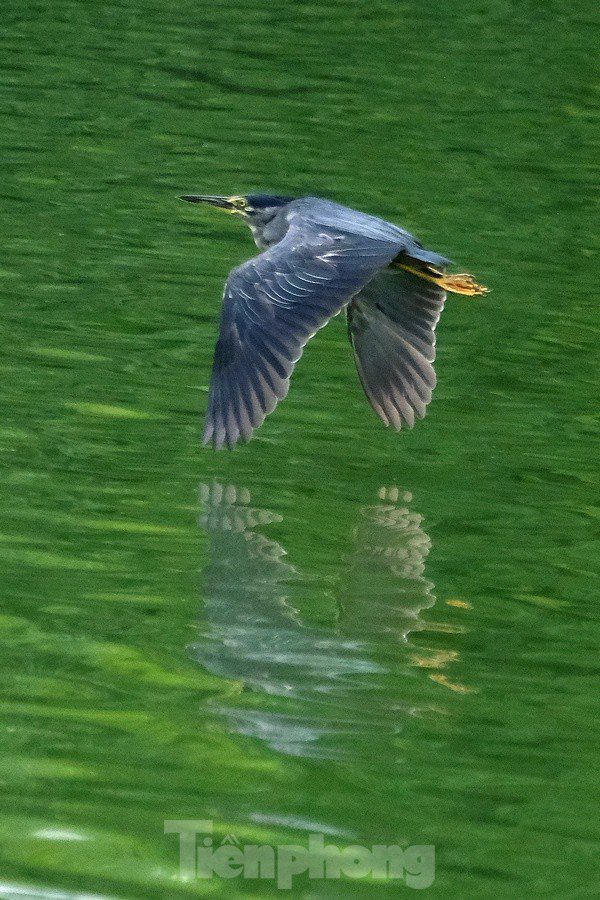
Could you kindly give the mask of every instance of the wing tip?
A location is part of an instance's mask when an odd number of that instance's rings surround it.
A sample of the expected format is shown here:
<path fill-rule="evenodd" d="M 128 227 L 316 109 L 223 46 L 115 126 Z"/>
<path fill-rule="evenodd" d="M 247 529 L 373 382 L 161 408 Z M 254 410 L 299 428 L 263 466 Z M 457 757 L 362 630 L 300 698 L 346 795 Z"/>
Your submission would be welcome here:
<path fill-rule="evenodd" d="M 226 434 L 224 435 L 212 435 L 208 437 L 204 436 L 202 439 L 202 446 L 209 447 L 216 452 L 225 449 L 234 450 L 240 438 L 233 438 Z"/>
<path fill-rule="evenodd" d="M 245 444 L 249 442 L 252 436 L 253 430 L 248 435 L 241 433 L 236 427 L 236 433 L 232 434 L 226 430 L 217 432 L 211 423 L 206 425 L 201 442 L 202 446 L 210 446 L 213 450 L 218 451 L 225 449 L 232 451 L 236 449 L 239 444 Z"/>

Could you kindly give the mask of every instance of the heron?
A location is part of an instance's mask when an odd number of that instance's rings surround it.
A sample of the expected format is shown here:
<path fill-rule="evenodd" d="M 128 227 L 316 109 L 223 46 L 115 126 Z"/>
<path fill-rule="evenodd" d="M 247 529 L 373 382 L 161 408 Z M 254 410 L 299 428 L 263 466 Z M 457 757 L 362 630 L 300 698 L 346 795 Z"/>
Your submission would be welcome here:
<path fill-rule="evenodd" d="M 424 417 L 435 386 L 435 332 L 448 292 L 474 297 L 488 291 L 470 275 L 446 273 L 451 260 L 426 248 L 411 233 L 390 222 L 326 199 L 260 194 L 230 197 L 192 194 L 180 197 L 184 201 L 209 205 L 238 216 L 250 227 L 255 243 L 262 252 L 231 271 L 225 284 L 218 337 L 215 349 L 203 442 L 219 449 L 247 441 L 288 392 L 292 372 L 310 338 L 345 308 L 349 338 L 359 376 L 369 403 L 384 424 L 398 430 Z"/>

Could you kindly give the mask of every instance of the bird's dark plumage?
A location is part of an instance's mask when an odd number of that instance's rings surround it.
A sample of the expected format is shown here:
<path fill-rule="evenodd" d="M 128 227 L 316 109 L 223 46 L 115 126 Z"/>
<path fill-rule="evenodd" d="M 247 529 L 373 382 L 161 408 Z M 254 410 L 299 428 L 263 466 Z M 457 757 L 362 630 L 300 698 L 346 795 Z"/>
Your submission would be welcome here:
<path fill-rule="evenodd" d="M 347 307 L 349 337 L 354 351 L 356 364 L 365 393 L 372 407 L 386 425 L 392 424 L 397 430 L 403 425 L 413 426 L 415 419 L 423 419 L 437 379 L 432 364 L 435 357 L 435 329 L 443 309 L 446 293 L 438 286 L 400 269 L 389 269 L 379 274 L 360 291 Z"/>
<path fill-rule="evenodd" d="M 225 287 L 219 337 L 215 352 L 204 438 L 216 448 L 246 440 L 288 392 L 290 376 L 308 340 L 336 314 L 347 307 L 349 333 L 360 378 L 370 403 L 383 422 L 399 428 L 423 417 L 435 383 L 433 366 L 435 338 L 433 334 L 446 298 L 443 273 L 450 260 L 424 249 L 414 237 L 396 225 L 322 199 L 304 198 L 298 200 L 260 195 L 260 205 L 255 198 L 196 198 L 222 207 L 229 203 L 248 220 L 258 245 L 267 249 L 231 272 Z"/>

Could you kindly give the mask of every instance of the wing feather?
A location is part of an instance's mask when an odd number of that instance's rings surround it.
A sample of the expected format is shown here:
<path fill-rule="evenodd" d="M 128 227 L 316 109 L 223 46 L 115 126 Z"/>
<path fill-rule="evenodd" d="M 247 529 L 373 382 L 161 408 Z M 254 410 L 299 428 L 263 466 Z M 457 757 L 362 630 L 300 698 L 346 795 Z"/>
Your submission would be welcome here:
<path fill-rule="evenodd" d="M 281 241 L 230 273 L 225 289 L 219 336 L 215 351 L 204 438 L 216 448 L 235 445 L 238 440 L 248 440 L 252 432 L 287 394 L 290 378 L 308 340 L 348 303 L 379 270 L 387 266 L 403 248 L 403 231 L 372 228 L 367 236 L 320 223 L 298 213 L 291 214 L 288 232 Z M 386 414 L 395 424 L 410 413 L 404 395 L 398 395 L 393 402 L 384 400 Z"/>
<path fill-rule="evenodd" d="M 435 331 L 447 294 L 436 285 L 402 270 L 386 269 L 369 282 L 354 298 L 348 307 L 348 325 L 350 338 L 360 379 L 371 406 L 384 423 L 398 429 L 404 426 L 412 427 L 416 419 L 424 418 L 436 381 L 435 372 L 432 365 L 435 358 Z"/>

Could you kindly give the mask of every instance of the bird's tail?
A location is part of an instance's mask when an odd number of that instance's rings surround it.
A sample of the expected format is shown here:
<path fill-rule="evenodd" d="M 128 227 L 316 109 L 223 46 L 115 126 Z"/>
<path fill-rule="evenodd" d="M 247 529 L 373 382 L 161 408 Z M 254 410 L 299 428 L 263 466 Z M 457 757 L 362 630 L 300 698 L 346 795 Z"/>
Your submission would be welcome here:
<path fill-rule="evenodd" d="M 418 242 L 414 241 L 408 244 L 407 249 L 400 254 L 396 259 L 397 263 L 405 262 L 409 264 L 413 261 L 417 261 L 418 268 L 430 268 L 437 272 L 442 272 L 447 267 L 452 264 L 451 260 L 433 251 L 428 250 L 422 247 Z"/>

